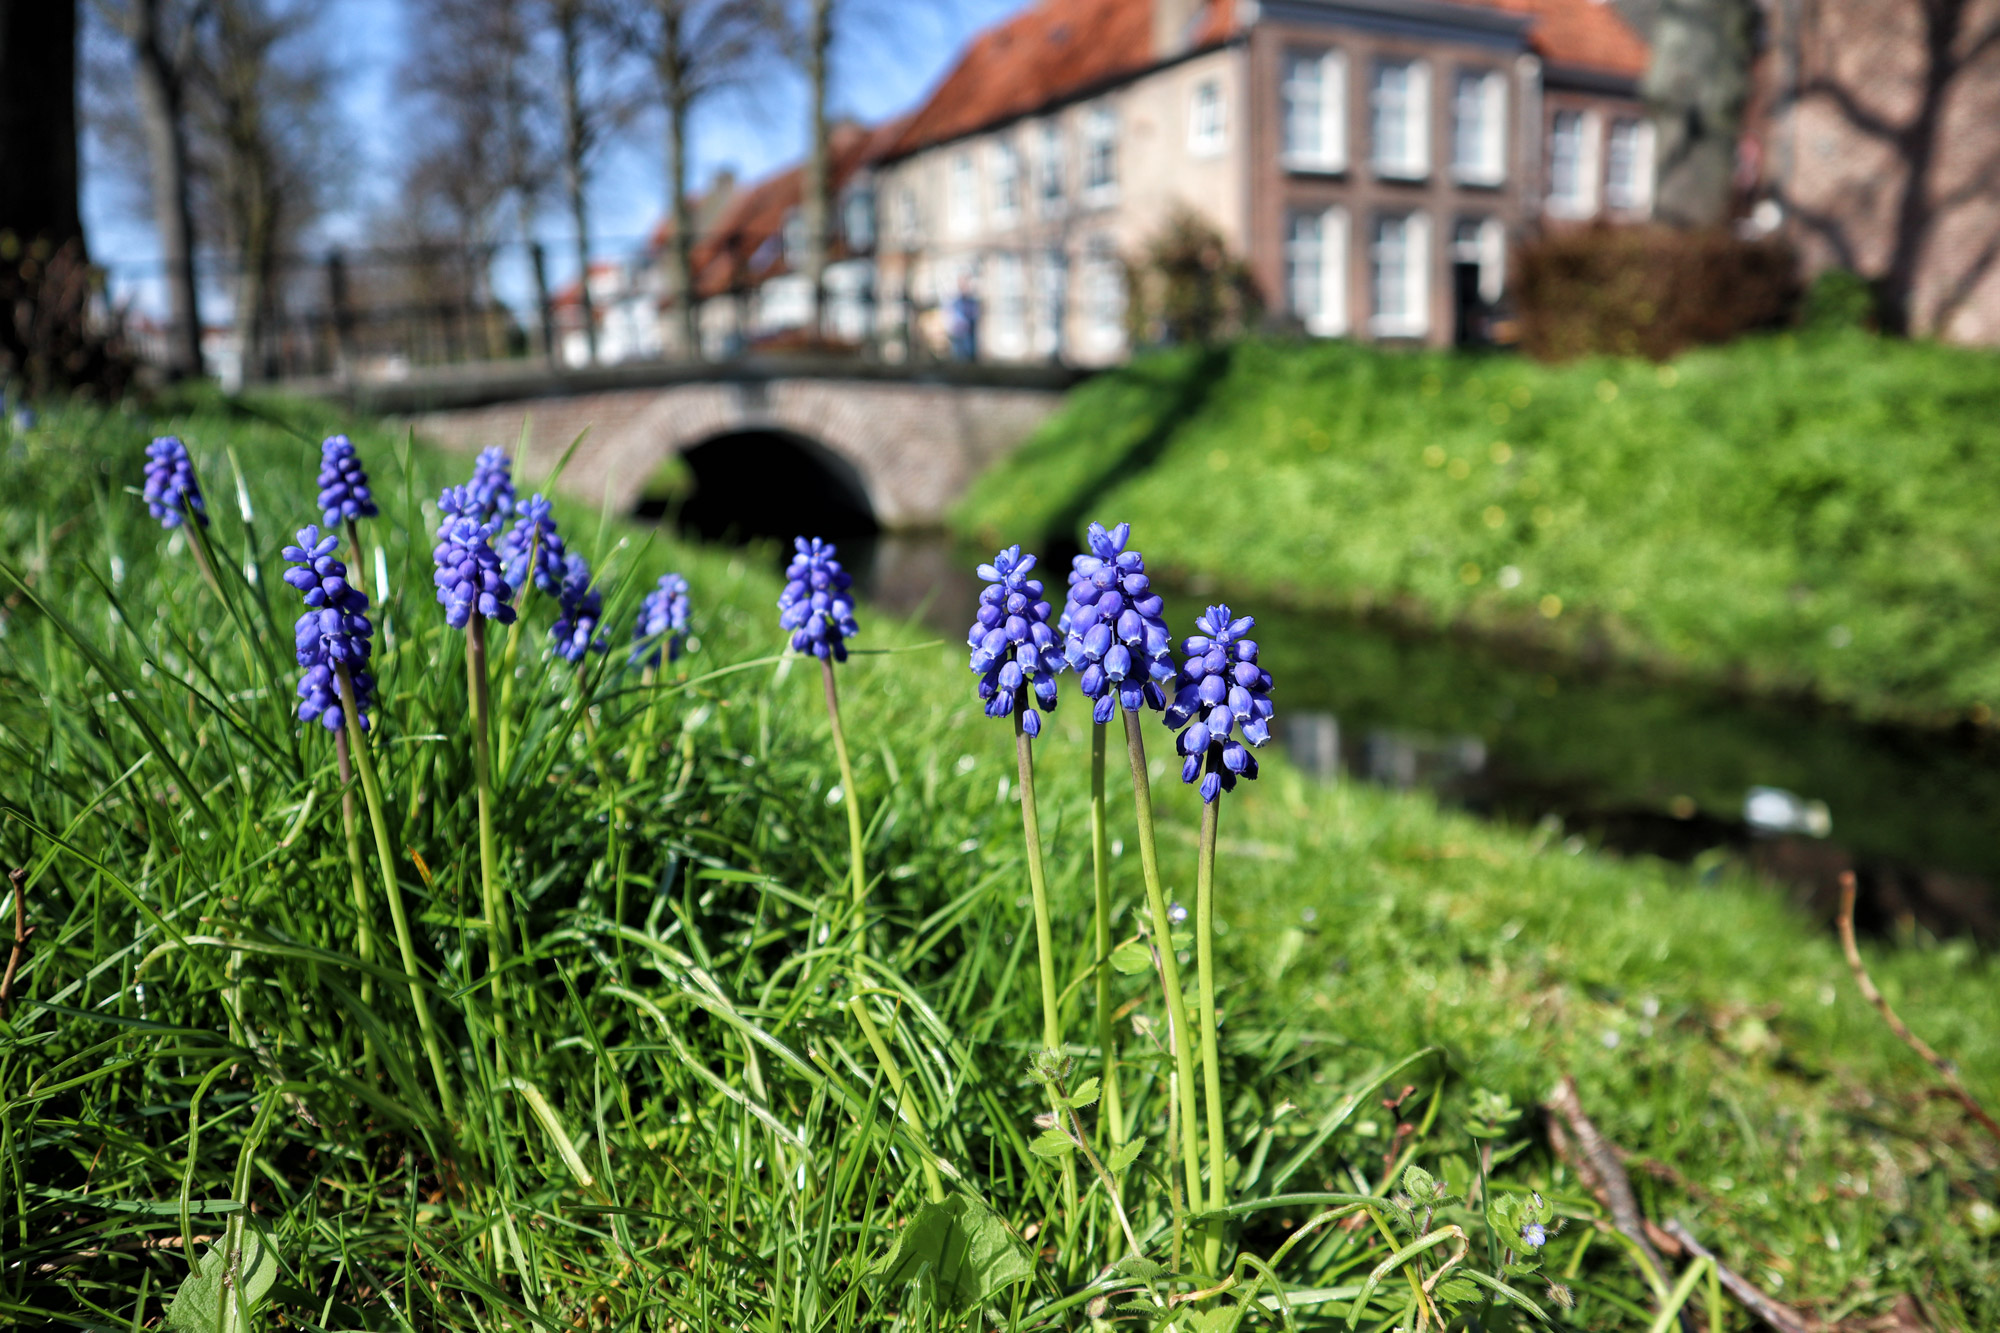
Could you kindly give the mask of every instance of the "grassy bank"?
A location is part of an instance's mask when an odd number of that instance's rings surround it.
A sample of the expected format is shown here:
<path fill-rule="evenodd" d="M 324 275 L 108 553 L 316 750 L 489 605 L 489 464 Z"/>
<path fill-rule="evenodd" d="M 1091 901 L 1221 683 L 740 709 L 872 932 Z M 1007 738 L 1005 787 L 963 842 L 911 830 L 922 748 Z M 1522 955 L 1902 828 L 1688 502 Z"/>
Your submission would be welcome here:
<path fill-rule="evenodd" d="M 310 512 L 316 435 L 346 422 L 280 403 L 298 434 L 216 407 L 168 421 L 62 412 L 0 459 L 0 858 L 23 867 L 33 940 L 0 1035 L 0 1318 L 112 1328 L 155 1320 L 208 1241 L 234 1226 L 260 1240 L 272 1307 L 299 1328 L 936 1328 L 921 1291 L 873 1272 L 925 1195 L 917 1164 L 930 1142 L 953 1193 L 982 1199 L 1042 1253 L 993 1311 L 1003 1328 L 1073 1327 L 1110 1240 L 1100 1194 L 1069 1210 L 1058 1173 L 1026 1147 L 1046 1095 L 1025 1070 L 1040 1029 L 1009 737 L 978 710 L 963 650 L 871 616 L 841 680 L 857 790 L 838 795 L 816 673 L 779 659 L 770 565 L 565 513 L 570 540 L 600 571 L 614 628 L 661 569 L 691 580 L 699 645 L 671 690 L 641 691 L 615 651 L 581 675 L 535 651 L 548 608 L 531 608 L 494 808 L 515 961 L 488 974 L 462 645 L 431 600 L 427 497 L 462 467 L 353 427 L 386 512 L 363 535 L 385 551 L 376 732 L 397 871 L 445 1047 L 445 1080 L 432 1077 L 392 953 L 361 962 L 332 745 L 292 724 L 254 644 L 292 615 L 275 548 Z M 1309 785 L 1276 760 L 1226 806 L 1217 916 L 1232 1190 L 1251 1201 L 1277 1189 L 1370 1192 L 1407 1156 L 1469 1191 L 1482 1123 L 1497 1128 L 1488 1197 L 1540 1190 L 1566 1217 L 1545 1265 L 1577 1300 L 1561 1326 L 1645 1329 L 1657 1304 L 1530 1109 L 1565 1071 L 1633 1167 L 1649 1215 L 1680 1218 L 1767 1291 L 1833 1318 L 1873 1316 L 1910 1292 L 1942 1327 L 2000 1321 L 2000 1222 L 1992 1210 L 1996 1156 L 1855 997 L 1831 941 L 1750 884 L 1573 853 L 1373 789 Z M 1086 713 L 1071 694 L 1036 745 L 1071 1053 L 1094 1061 Z M 1874 959 L 1888 994 L 1989 1099 L 2000 1090 L 1994 963 L 1952 946 Z M 206 482 L 229 611 L 132 494 L 146 437 L 169 427 L 189 438 Z M 1279 1277 L 1302 1295 L 1301 1326 L 1332 1329 L 1389 1243 L 1364 1226 L 1295 1250 Z M 1126 1025 L 1125 1108 L 1148 1145 L 1132 1175 L 1174 1169 L 1163 1103 L 1168 1061 Z M 1168 889 L 1190 900 L 1197 807 L 1171 770 L 1165 732 L 1149 727 Z M 860 973 L 839 941 L 848 866 L 843 801 L 859 798 L 877 927 Z M 861 975 L 881 1001 L 878 1020 L 929 1128 L 897 1120 L 892 1079 L 841 1005 Z M 1129 800 L 1110 809 L 1118 935 L 1132 934 L 1141 897 Z M 1112 1004 L 1159 1032 L 1159 991 L 1147 975 L 1113 977 Z M 1242 1233 L 1265 1253 L 1311 1210 L 1303 1203 Z M 1442 1213 L 1486 1247 L 1479 1210 Z M 1363 1326 L 1393 1320 L 1397 1291 L 1377 1300 Z M 1164 1210 L 1147 1203 L 1136 1221 L 1157 1238 Z"/>
<path fill-rule="evenodd" d="M 2000 356 L 1849 335 L 1756 340 L 1690 354 L 1669 365 L 1605 360 L 1553 367 L 1505 357 L 1388 353 L 1346 343 L 1246 343 L 1219 352 L 1171 351 L 1087 384 L 1029 445 L 981 483 L 957 515 L 969 533 L 1076 532 L 1091 518 L 1113 516 L 1145 530 L 1156 561 L 1219 588 L 1303 604 L 1386 608 L 1421 623 L 1456 623 L 1769 689 L 1809 690 L 1877 712 L 1989 714 L 2000 702 L 2000 531 L 1988 519 L 1986 498 L 2000 488 Z"/>

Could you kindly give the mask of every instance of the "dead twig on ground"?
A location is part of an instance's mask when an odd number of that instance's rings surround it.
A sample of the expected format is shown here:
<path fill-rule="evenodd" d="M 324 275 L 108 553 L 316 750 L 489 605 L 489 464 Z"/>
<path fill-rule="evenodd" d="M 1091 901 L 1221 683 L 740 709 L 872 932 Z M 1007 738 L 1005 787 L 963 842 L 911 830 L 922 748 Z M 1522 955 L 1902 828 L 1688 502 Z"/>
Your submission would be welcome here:
<path fill-rule="evenodd" d="M 1933 1067 L 1945 1084 L 1949 1093 L 1996 1141 L 2000 1141 L 2000 1125 L 1968 1091 L 1958 1076 L 1955 1066 L 1910 1030 L 1874 984 L 1859 954 L 1853 920 L 1856 892 L 1856 878 L 1852 871 L 1841 874 L 1841 899 L 1838 928 L 1842 946 L 1849 968 L 1864 999 L 1877 1011 L 1894 1034 L 1908 1047 Z"/>
<path fill-rule="evenodd" d="M 1675 1219 L 1667 1222 L 1663 1230 L 1688 1252 L 1711 1263 L 1722 1286 L 1750 1311 L 1780 1333 L 1818 1333 L 1824 1326 L 1817 1319 L 1810 1319 L 1773 1300 L 1753 1284 L 1723 1264 L 1715 1254 L 1703 1246 L 1683 1223 Z"/>
<path fill-rule="evenodd" d="M 13 891 L 14 903 L 14 930 L 12 946 L 4 974 L 0 976 L 0 1017 L 6 1017 L 11 1007 L 13 983 L 20 965 L 26 955 L 28 940 L 33 931 L 26 924 L 24 891 L 28 871 L 24 868 L 13 868 L 8 875 Z"/>

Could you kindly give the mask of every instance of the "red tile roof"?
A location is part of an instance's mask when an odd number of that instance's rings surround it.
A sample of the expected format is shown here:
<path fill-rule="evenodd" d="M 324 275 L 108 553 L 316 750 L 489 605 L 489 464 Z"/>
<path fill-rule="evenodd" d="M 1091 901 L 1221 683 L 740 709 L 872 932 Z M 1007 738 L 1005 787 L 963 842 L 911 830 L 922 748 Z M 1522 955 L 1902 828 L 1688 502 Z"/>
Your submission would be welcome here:
<path fill-rule="evenodd" d="M 1153 0 L 1043 0 L 978 35 L 916 113 L 894 151 L 899 155 L 962 136 L 1138 74 L 1158 62 L 1153 47 Z M 1206 0 L 1191 33 L 1195 50 L 1226 38 L 1234 27 L 1234 0 Z"/>
<path fill-rule="evenodd" d="M 1529 36 L 1531 48 L 1551 65 L 1592 70 L 1635 78 L 1643 76 L 1651 59 L 1647 43 L 1627 25 L 1615 6 L 1606 0 L 1464 0 L 1532 18 Z"/>
<path fill-rule="evenodd" d="M 1153 0 L 1042 0 L 978 35 L 916 113 L 892 151 L 899 156 L 987 128 L 1140 74 L 1158 62 L 1153 41 Z M 1548 63 L 1635 77 L 1645 73 L 1649 50 L 1607 0 L 1456 0 L 1530 17 L 1530 44 Z M 1234 0 L 1204 0 L 1190 31 L 1190 49 L 1198 50 L 1225 41 L 1236 31 L 1239 18 Z"/>

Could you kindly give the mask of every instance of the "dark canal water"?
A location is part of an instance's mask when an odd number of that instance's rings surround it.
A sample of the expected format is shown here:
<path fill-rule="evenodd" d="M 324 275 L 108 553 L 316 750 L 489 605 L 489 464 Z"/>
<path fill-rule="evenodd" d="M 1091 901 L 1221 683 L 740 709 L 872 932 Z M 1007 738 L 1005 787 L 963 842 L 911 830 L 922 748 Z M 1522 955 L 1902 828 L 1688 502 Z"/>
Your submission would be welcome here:
<path fill-rule="evenodd" d="M 1263 660 L 1277 681 L 1275 735 L 1293 762 L 1318 779 L 1430 788 L 1447 804 L 1530 828 L 1554 844 L 1659 856 L 1710 870 L 1745 863 L 1811 911 L 1831 919 L 1842 871 L 1854 870 L 1861 884 L 1861 926 L 1889 937 L 1969 935 L 1987 945 L 2000 942 L 2000 848 L 1991 831 L 2000 803 L 2000 739 L 1981 729 L 1940 732 L 1866 724 L 1835 710 L 1527 657 L 1480 642 L 1334 615 L 1239 607 L 1256 613 Z M 828 506 L 846 491 L 781 459 L 717 448 L 715 461 L 694 457 L 696 484 L 678 519 L 690 536 L 724 541 L 810 528 L 836 540 L 864 595 L 881 609 L 921 622 L 956 642 L 970 622 L 979 586 L 972 569 L 992 553 L 957 547 L 948 537 L 875 534 L 864 504 Z M 1175 633 L 1189 633 L 1198 589 L 1169 597 Z M 1073 551 L 1049 550 L 1043 567 L 1052 592 L 1059 592 Z M 754 507 L 702 503 L 738 491 L 760 497 Z M 756 476 L 707 476 L 724 464 Z M 738 526 L 756 513 L 758 533 Z M 796 444 L 773 439 L 775 454 Z"/>

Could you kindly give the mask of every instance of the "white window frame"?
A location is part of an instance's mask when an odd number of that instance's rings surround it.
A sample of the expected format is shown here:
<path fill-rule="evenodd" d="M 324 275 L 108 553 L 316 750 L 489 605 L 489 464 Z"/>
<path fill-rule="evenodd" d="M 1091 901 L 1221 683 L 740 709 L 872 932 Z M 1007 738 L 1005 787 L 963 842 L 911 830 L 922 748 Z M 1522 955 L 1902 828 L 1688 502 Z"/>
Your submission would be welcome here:
<path fill-rule="evenodd" d="M 1028 280 L 1022 255 L 1011 251 L 1002 251 L 989 256 L 984 285 L 990 295 L 990 308 L 982 316 L 982 340 L 996 359 L 1019 360 L 1027 354 L 1030 339 Z"/>
<path fill-rule="evenodd" d="M 1036 169 L 1035 189 L 1040 213 L 1046 217 L 1059 216 L 1063 209 L 1068 191 L 1065 143 L 1062 121 L 1052 118 L 1043 122 L 1040 130 Z"/>
<path fill-rule="evenodd" d="M 1347 168 L 1347 63 L 1344 51 L 1337 48 L 1318 50 L 1291 48 L 1283 52 L 1279 93 L 1280 165 L 1291 171 L 1336 173 Z M 1320 139 L 1316 150 L 1295 146 L 1291 140 L 1295 116 L 1312 120 Z M 1307 91 L 1316 90 L 1318 106 L 1303 105 Z M 1309 70 L 1313 77 L 1309 84 L 1302 76 Z"/>
<path fill-rule="evenodd" d="M 1204 158 L 1220 155 L 1226 149 L 1227 127 L 1226 105 L 1220 79 L 1208 78 L 1197 82 L 1190 91 L 1189 108 L 1188 150 L 1192 156 Z"/>
<path fill-rule="evenodd" d="M 1020 152 L 1009 139 L 996 139 L 989 146 L 993 222 L 999 226 L 1010 226 L 1018 221 L 1022 213 L 1023 165 Z"/>
<path fill-rule="evenodd" d="M 1082 341 L 1084 353 L 1099 359 L 1122 355 L 1126 348 L 1124 317 L 1129 294 L 1125 291 L 1125 271 L 1109 241 L 1099 237 L 1086 246 L 1082 280 Z"/>
<path fill-rule="evenodd" d="M 955 236 L 969 236 L 978 233 L 980 220 L 979 180 L 974 154 L 968 149 L 960 149 L 951 156 L 947 164 L 947 209 L 948 231 Z"/>
<path fill-rule="evenodd" d="M 1507 244 L 1505 224 L 1497 217 L 1462 218 L 1454 229 L 1452 257 L 1455 262 L 1473 262 L 1479 267 L 1479 298 L 1488 305 L 1498 302 L 1505 291 Z M 1469 237 L 1458 233 L 1471 232 Z"/>
<path fill-rule="evenodd" d="M 1430 219 L 1425 212 L 1417 211 L 1406 213 L 1386 213 L 1376 216 L 1371 233 L 1369 250 L 1371 333 L 1380 338 L 1419 338 L 1428 334 L 1430 326 Z M 1384 261 L 1392 244 L 1400 248 L 1398 282 L 1400 311 L 1385 308 Z M 1392 225 L 1400 227 L 1400 233 L 1392 243 L 1388 233 Z"/>
<path fill-rule="evenodd" d="M 1506 179 L 1506 142 L 1507 92 L 1505 75 L 1496 70 L 1461 70 L 1456 77 L 1452 106 L 1453 122 L 1452 149 L 1454 178 L 1463 185 L 1498 186 Z"/>
<path fill-rule="evenodd" d="M 1040 255 L 1036 264 L 1034 280 L 1032 353 L 1043 358 L 1059 358 L 1063 353 L 1069 304 L 1069 262 L 1067 254 L 1060 249 L 1049 249 Z"/>
<path fill-rule="evenodd" d="M 1548 189 L 1546 209 L 1550 216 L 1578 220 L 1594 217 L 1599 212 L 1600 188 L 1603 174 L 1602 153 L 1602 119 L 1595 110 L 1562 108 L 1551 113 L 1548 134 Z M 1567 127 L 1574 130 L 1574 179 L 1568 183 L 1560 181 L 1557 168 L 1559 159 L 1558 144 Z M 1559 190 L 1566 183 L 1570 188 Z"/>
<path fill-rule="evenodd" d="M 1650 214 L 1653 202 L 1653 175 L 1655 168 L 1655 131 L 1651 120 L 1638 117 L 1621 117 L 1612 121 L 1606 136 L 1605 165 L 1605 202 L 1607 207 L 1626 213 Z M 1614 169 L 1622 155 L 1630 177 L 1622 182 Z M 1629 140 L 1621 150 L 1621 139 Z"/>
<path fill-rule="evenodd" d="M 1371 163 L 1375 175 L 1383 179 L 1422 180 L 1430 172 L 1430 63 L 1419 58 L 1377 60 L 1373 68 L 1369 90 Z M 1385 127 L 1392 110 L 1401 111 L 1403 127 L 1399 154 L 1391 154 Z M 1385 78 L 1393 70 L 1401 70 L 1405 76 L 1402 92 L 1393 99 Z"/>
<path fill-rule="evenodd" d="M 904 249 L 914 249 L 922 242 L 921 212 L 916 190 L 913 185 L 907 183 L 900 186 L 897 192 L 898 205 L 897 232 L 899 242 Z"/>
<path fill-rule="evenodd" d="M 870 252 L 876 248 L 877 240 L 876 195 L 872 186 L 861 185 L 848 189 L 840 199 L 840 233 L 851 252 Z"/>
<path fill-rule="evenodd" d="M 1118 117 L 1115 109 L 1104 104 L 1088 108 L 1083 114 L 1083 181 L 1081 196 L 1087 206 L 1100 206 L 1116 201 L 1118 190 Z"/>
<path fill-rule="evenodd" d="M 1301 209 L 1288 212 L 1284 245 L 1285 297 L 1290 312 L 1299 318 L 1308 333 L 1323 337 L 1342 336 L 1350 331 L 1347 283 L 1350 231 L 1347 210 L 1336 206 L 1321 210 Z M 1311 257 L 1314 268 L 1309 277 L 1299 271 L 1306 257 L 1302 252 L 1309 244 L 1315 252 Z M 1301 228 L 1311 228 L 1310 238 L 1301 235 Z M 1311 283 L 1309 292 L 1302 285 L 1302 280 Z"/>

